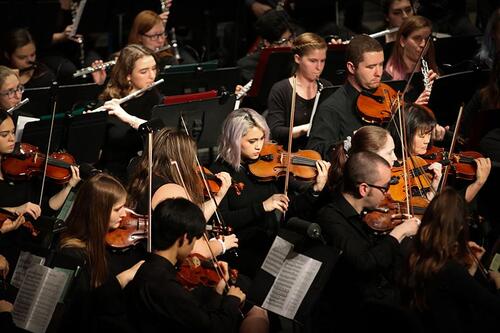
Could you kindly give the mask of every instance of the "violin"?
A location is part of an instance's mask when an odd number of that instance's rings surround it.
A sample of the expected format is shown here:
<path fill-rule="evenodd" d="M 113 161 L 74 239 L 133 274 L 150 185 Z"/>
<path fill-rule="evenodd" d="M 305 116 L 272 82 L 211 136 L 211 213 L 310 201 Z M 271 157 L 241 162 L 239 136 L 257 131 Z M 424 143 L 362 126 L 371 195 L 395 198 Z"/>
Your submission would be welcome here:
<path fill-rule="evenodd" d="M 203 182 L 203 178 L 201 174 L 202 172 L 206 181 L 211 194 L 217 194 L 222 186 L 222 181 L 211 172 L 208 168 L 200 166 L 200 180 Z M 239 196 L 244 188 L 244 183 L 232 181 L 231 185 L 235 190 L 236 194 Z M 206 188 L 203 183 L 204 192 L 205 197 L 209 196 Z"/>
<path fill-rule="evenodd" d="M 119 227 L 108 232 L 105 237 L 106 244 L 115 250 L 124 251 L 135 246 L 143 239 L 147 239 L 147 232 L 148 220 L 147 216 L 138 214 L 129 209 L 126 209 L 126 215 L 121 219 Z"/>
<path fill-rule="evenodd" d="M 177 279 L 186 289 L 191 290 L 200 285 L 211 287 L 215 287 L 223 277 L 220 274 L 214 262 L 197 253 L 190 253 L 181 264 L 177 273 Z M 229 269 L 230 281 L 234 283 L 238 276 L 238 271 L 235 269 Z"/>
<path fill-rule="evenodd" d="M 408 170 L 409 183 L 412 197 L 423 197 L 423 195 L 432 190 L 432 176 L 428 175 L 428 167 L 433 163 L 430 163 L 424 159 L 418 156 L 413 156 L 406 161 L 406 163 Z M 406 202 L 406 196 L 404 178 L 404 170 L 402 165 L 391 169 L 392 174 L 391 181 L 391 185 L 389 188 L 389 193 L 394 200 L 400 202 Z M 449 161 L 444 160 L 440 162 L 443 164 L 449 163 Z"/>
<path fill-rule="evenodd" d="M 0 228 L 6 220 L 9 219 L 14 222 L 18 217 L 19 216 L 15 214 L 8 211 L 4 209 L 0 208 Z M 25 220 L 25 222 L 20 226 L 22 226 L 28 229 L 33 237 L 37 237 L 40 232 L 41 231 L 37 230 L 31 222 L 27 220 Z"/>
<path fill-rule="evenodd" d="M 275 143 L 266 143 L 262 148 L 258 159 L 249 165 L 249 171 L 261 181 L 273 181 L 280 177 L 285 175 L 288 161 L 288 154 L 283 148 L 283 146 Z M 296 177 L 303 180 L 312 180 L 317 176 L 316 161 L 321 160 L 321 155 L 317 152 L 313 150 L 300 150 L 297 152 L 291 154 L 290 165 L 290 173 Z"/>
<path fill-rule="evenodd" d="M 369 211 L 363 211 L 363 221 L 373 230 L 380 233 L 390 232 L 393 228 L 405 221 L 405 216 L 412 213 L 417 217 L 423 216 L 428 202 L 421 197 L 413 197 L 410 203 L 410 212 L 408 212 L 406 202 L 399 202 L 394 200 L 388 192 L 385 197 L 378 207 Z"/>
<path fill-rule="evenodd" d="M 434 147 L 430 147 L 424 155 L 420 156 L 430 163 L 437 162 L 443 163 L 451 162 L 451 170 L 455 175 L 456 178 L 467 180 L 474 180 L 476 176 L 477 166 L 475 160 L 484 156 L 478 152 L 472 151 L 462 151 L 464 152 L 450 154 L 443 149 L 445 148 Z M 500 163 L 492 161 L 492 167 L 498 167 Z"/>
<path fill-rule="evenodd" d="M 380 83 L 379 87 L 373 92 L 362 90 L 357 99 L 356 104 L 361 117 L 364 121 L 373 124 L 382 124 L 388 122 L 391 118 L 398 106 L 397 100 L 400 99 L 400 94 L 390 86 L 384 83 Z"/>
<path fill-rule="evenodd" d="M 43 171 L 46 155 L 40 152 L 38 147 L 25 143 L 21 143 L 18 148 L 12 153 L 4 156 L 1 164 L 2 170 L 5 176 L 15 180 L 20 180 L 28 178 L 40 173 Z M 53 153 L 49 155 L 46 176 L 51 179 L 60 184 L 66 183 L 70 180 L 72 175 L 70 167 L 76 165 L 74 157 L 67 153 Z"/>

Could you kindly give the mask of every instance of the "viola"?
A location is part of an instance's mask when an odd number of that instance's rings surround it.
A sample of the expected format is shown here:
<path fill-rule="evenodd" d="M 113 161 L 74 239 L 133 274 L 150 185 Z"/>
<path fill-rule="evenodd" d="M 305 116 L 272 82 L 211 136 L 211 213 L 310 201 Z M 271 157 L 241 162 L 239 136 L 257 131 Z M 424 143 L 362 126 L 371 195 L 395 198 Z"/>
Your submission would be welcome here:
<path fill-rule="evenodd" d="M 421 197 L 413 197 L 410 203 L 410 212 L 408 212 L 406 203 L 393 200 L 390 194 L 388 193 L 378 207 L 372 210 L 363 212 L 363 221 L 373 230 L 380 233 L 390 232 L 396 226 L 404 222 L 405 218 L 405 215 L 412 214 L 420 218 L 424 213 L 427 206 L 427 201 Z"/>
<path fill-rule="evenodd" d="M 21 143 L 18 150 L 12 153 L 4 156 L 1 163 L 2 171 L 6 177 L 16 180 L 20 180 L 33 177 L 36 174 L 43 172 L 46 155 L 40 152 L 38 147 L 25 143 Z M 62 184 L 66 183 L 70 180 L 72 175 L 70 167 L 75 165 L 75 160 L 73 156 L 67 153 L 53 153 L 49 155 L 46 176 L 58 183 Z"/>
<path fill-rule="evenodd" d="M 359 95 L 356 102 L 357 108 L 363 120 L 372 124 L 381 124 L 389 122 L 398 105 L 397 98 L 399 100 L 400 94 L 390 86 L 384 83 L 380 83 L 379 87 L 373 92 L 363 90 Z"/>
<path fill-rule="evenodd" d="M 190 290 L 200 285 L 211 287 L 215 287 L 223 277 L 218 272 L 214 262 L 197 253 L 190 253 L 181 264 L 177 273 L 177 280 L 186 288 Z M 234 269 L 229 270 L 230 277 L 230 281 L 234 283 L 238 276 L 238 271 Z"/>
<path fill-rule="evenodd" d="M 406 161 L 408 172 L 409 190 L 411 190 L 412 197 L 423 197 L 424 194 L 431 191 L 432 181 L 433 176 L 429 174 L 428 169 L 431 163 L 418 156 L 413 156 Z M 391 168 L 392 175 L 391 179 L 397 180 L 392 185 L 392 181 L 389 189 L 389 193 L 394 200 L 400 202 L 406 202 L 406 196 L 404 179 L 404 171 L 403 166 Z M 449 163 L 449 161 L 444 160 L 440 162 L 443 164 Z"/>
<path fill-rule="evenodd" d="M 288 154 L 283 148 L 283 146 L 275 143 L 265 143 L 257 160 L 249 165 L 249 171 L 261 181 L 273 181 L 285 175 L 288 161 Z M 291 154 L 290 165 L 290 173 L 296 177 L 303 180 L 312 180 L 317 176 L 316 161 L 321 160 L 321 155 L 317 152 L 313 150 L 300 150 L 297 152 Z"/>
<path fill-rule="evenodd" d="M 138 214 L 127 208 L 125 217 L 121 219 L 119 227 L 108 232 L 105 237 L 106 244 L 115 250 L 124 251 L 135 246 L 143 239 L 147 239 L 147 232 L 148 220 L 147 216 Z"/>
<path fill-rule="evenodd" d="M 200 170 L 200 179 L 203 183 L 203 180 L 201 174 L 202 172 L 206 181 L 211 194 L 217 194 L 222 186 L 222 181 L 211 172 L 208 168 L 204 167 L 199 167 L 203 170 Z M 241 192 L 244 188 L 244 183 L 232 181 L 231 186 L 234 188 L 237 195 L 241 195 Z M 209 196 L 207 190 L 203 185 L 205 198 Z"/>
<path fill-rule="evenodd" d="M 0 208 L 0 228 L 6 220 L 9 219 L 12 221 L 16 220 L 19 216 L 15 214 L 8 211 L 4 209 Z M 37 237 L 40 232 L 40 231 L 36 229 L 32 223 L 26 219 L 24 223 L 20 226 L 27 228 L 30 232 L 33 237 Z M 28 215 L 24 217 L 28 218 Z"/>

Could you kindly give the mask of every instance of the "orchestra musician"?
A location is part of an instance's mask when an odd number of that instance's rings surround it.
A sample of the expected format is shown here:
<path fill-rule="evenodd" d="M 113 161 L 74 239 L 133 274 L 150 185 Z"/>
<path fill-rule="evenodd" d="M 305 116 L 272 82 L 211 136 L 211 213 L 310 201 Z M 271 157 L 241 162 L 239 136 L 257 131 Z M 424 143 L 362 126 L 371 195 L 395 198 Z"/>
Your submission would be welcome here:
<path fill-rule="evenodd" d="M 126 300 L 128 317 L 137 332 L 162 332 L 166 331 L 181 332 L 236 332 L 241 319 L 240 304 L 244 302 L 246 297 L 239 287 L 232 286 L 226 287 L 226 282 L 229 277 L 227 263 L 218 262 L 225 279 L 220 279 L 213 289 L 209 290 L 204 303 L 199 300 L 193 293 L 186 290 L 176 278 L 176 268 L 193 251 L 196 241 L 200 241 L 205 230 L 205 216 L 198 205 L 182 197 L 170 198 L 158 203 L 152 217 L 152 231 L 154 236 L 152 240 L 153 252 L 148 257 L 126 289 Z M 227 294 L 223 293 L 227 287 Z"/>
<path fill-rule="evenodd" d="M 36 47 L 34 39 L 28 30 L 23 28 L 19 28 L 10 31 L 5 34 L 3 43 L 2 64 L 18 71 L 20 83 L 24 85 L 26 88 L 39 87 L 45 87 L 50 86 L 55 79 L 55 75 L 47 66 L 42 63 L 37 61 Z"/>
<path fill-rule="evenodd" d="M 111 73 L 110 79 L 103 93 L 99 96 L 100 100 L 105 102 L 103 107 L 107 109 L 112 116 L 108 122 L 107 137 L 103 149 L 100 161 L 100 168 L 106 169 L 115 176 L 124 181 L 126 180 L 126 168 L 130 161 L 143 147 L 143 143 L 136 129 L 151 116 L 151 110 L 154 105 L 160 104 L 161 96 L 157 89 L 152 89 L 120 106 L 117 100 L 137 91 L 151 86 L 155 81 L 157 73 L 157 65 L 153 54 L 142 45 L 132 44 L 123 48 Z"/>
<path fill-rule="evenodd" d="M 70 304 L 67 304 L 60 332 L 69 330 L 80 332 L 85 332 L 104 329 L 108 325 L 113 325 L 110 320 L 114 319 L 117 325 L 127 326 L 123 321 L 125 313 L 122 290 L 133 278 L 143 261 L 138 262 L 130 268 L 116 275 L 112 275 L 106 248 L 105 237 L 108 230 L 118 227 L 121 219 L 125 216 L 125 203 L 127 194 L 124 188 L 118 180 L 104 173 L 100 173 L 86 180 L 78 190 L 73 207 L 66 221 L 67 227 L 61 235 L 56 256 L 69 258 L 80 266 L 81 270 L 71 291 Z"/>
<path fill-rule="evenodd" d="M 399 28 L 406 19 L 414 15 L 413 7 L 410 0 L 383 0 L 382 3 L 382 9 L 384 16 L 385 24 L 384 28 L 389 29 L 398 27 Z M 392 32 L 394 33 L 387 34 L 378 41 L 383 45 L 388 44 L 396 41 L 397 32 Z M 382 30 L 381 28 L 376 30 Z"/>
<path fill-rule="evenodd" d="M 22 95 L 24 91 L 24 86 L 20 84 L 19 77 L 16 71 L 4 66 L 0 66 L 0 109 L 6 111 L 10 109 L 20 103 L 22 99 Z"/>
<path fill-rule="evenodd" d="M 235 182 L 243 183 L 244 187 L 239 195 L 234 189 L 230 188 L 220 204 L 221 213 L 227 225 L 232 226 L 239 240 L 239 258 L 235 265 L 241 272 L 253 278 L 265 257 L 278 230 L 279 226 L 276 216 L 277 212 L 288 212 L 287 216 L 308 212 L 325 185 L 328 171 L 330 164 L 324 161 L 315 161 L 318 172 L 313 184 L 308 186 L 307 190 L 290 200 L 288 196 L 279 191 L 277 181 L 263 182 L 249 172 L 249 165 L 253 162 L 257 161 L 264 144 L 269 139 L 269 129 L 263 117 L 254 110 L 244 108 L 233 111 L 224 122 L 219 143 L 219 156 L 210 168 L 214 172 L 227 172 Z"/>
<path fill-rule="evenodd" d="M 461 195 L 451 188 L 446 188 L 443 192 L 437 195 L 429 205 L 422 219 L 421 225 L 414 238 L 414 243 L 407 261 L 402 280 L 403 292 L 407 299 L 408 305 L 419 315 L 426 331 L 439 332 L 465 332 L 498 327 L 498 311 L 500 311 L 500 298 L 498 292 L 500 288 L 500 273 L 496 271 L 485 271 L 480 263 L 481 257 L 485 254 L 485 249 L 469 239 L 469 225 L 466 219 L 466 205 Z M 480 273 L 494 281 L 494 293 L 475 278 Z"/>
<path fill-rule="evenodd" d="M 152 199 L 151 203 L 154 210 L 158 204 L 166 199 L 180 197 L 187 198 L 202 208 L 206 221 L 210 220 L 216 208 L 213 202 L 204 198 L 204 187 L 195 163 L 197 151 L 195 141 L 182 131 L 177 131 L 170 128 L 165 128 L 155 133 L 153 143 L 153 162 Z M 128 205 L 141 214 L 147 214 L 148 204 L 148 160 L 144 153 L 138 161 L 132 170 L 128 188 Z M 194 252 L 209 257 L 212 251 L 216 256 L 238 245 L 238 238 L 232 234 L 223 236 L 220 240 L 212 239 L 209 243 L 211 249 L 208 249 L 205 240 L 195 241 Z M 225 171 L 214 175 L 221 181 L 220 191 L 212 196 L 218 205 L 226 193 L 231 183 L 231 178 Z"/>
<path fill-rule="evenodd" d="M 375 152 L 361 151 L 349 155 L 344 167 L 342 185 L 332 193 L 327 204 L 319 210 L 316 220 L 320 225 L 327 244 L 343 251 L 332 272 L 329 280 L 313 314 L 314 331 L 325 331 L 334 321 L 336 327 L 357 326 L 363 323 L 349 321 L 353 313 L 365 316 L 371 307 L 397 307 L 400 303 L 398 287 L 395 280 L 401 254 L 401 241 L 417 232 L 419 220 L 415 218 L 409 218 L 386 234 L 375 234 L 362 219 L 362 211 L 376 208 L 385 198 L 390 186 L 391 170 L 389 163 Z"/>
<path fill-rule="evenodd" d="M 416 15 L 410 17 L 403 22 L 397 34 L 396 41 L 391 54 L 385 66 L 385 72 L 391 80 L 408 80 L 414 69 L 415 71 L 410 88 L 406 94 L 406 100 L 414 101 L 417 104 L 427 104 L 431 93 L 430 88 L 426 89 L 424 82 L 424 75 L 427 75 L 428 85 L 432 87 L 432 82 L 439 76 L 439 70 L 436 63 L 433 41 L 429 39 L 432 29 L 432 22 L 426 18 L 421 16 Z M 429 38 L 428 47 L 428 48 L 422 59 L 426 61 L 428 65 L 428 74 L 422 73 L 422 63 L 419 58 Z"/>
<path fill-rule="evenodd" d="M 292 50 L 295 69 L 293 75 L 274 84 L 270 92 L 268 99 L 268 114 L 266 120 L 270 129 L 272 139 L 285 146 L 288 144 L 288 130 L 290 123 L 290 116 L 291 102 L 293 90 L 294 78 L 296 78 L 296 99 L 294 121 L 294 125 L 292 132 L 294 150 L 305 148 L 307 141 L 306 135 L 310 128 L 310 122 L 315 102 L 321 92 L 321 88 L 333 85 L 328 81 L 320 78 L 325 65 L 327 45 L 323 38 L 313 33 L 303 33 L 295 38 L 292 44 Z"/>

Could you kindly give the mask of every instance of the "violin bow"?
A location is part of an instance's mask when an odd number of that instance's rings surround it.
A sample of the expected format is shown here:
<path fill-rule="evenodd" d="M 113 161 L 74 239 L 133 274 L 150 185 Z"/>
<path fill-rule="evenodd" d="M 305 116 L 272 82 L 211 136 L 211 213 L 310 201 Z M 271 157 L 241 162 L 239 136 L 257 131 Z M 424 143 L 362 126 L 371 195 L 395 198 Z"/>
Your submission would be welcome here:
<path fill-rule="evenodd" d="M 406 204 L 407 208 L 407 212 L 413 215 L 412 207 L 410 204 L 412 194 L 409 188 L 409 179 L 407 163 L 408 153 L 406 147 L 407 147 L 406 132 L 406 128 L 404 118 L 405 116 L 403 111 L 402 113 L 401 96 L 398 95 L 397 101 L 398 109 L 398 118 L 400 131 L 398 133 L 400 138 L 402 154 L 403 170 L 404 181 L 406 185 L 405 187 Z"/>
<path fill-rule="evenodd" d="M 288 191 L 289 182 L 290 176 L 290 168 L 292 152 L 293 137 L 294 117 L 296 106 L 296 94 L 297 88 L 296 90 L 297 81 L 296 74 L 293 77 L 291 105 L 290 114 L 290 118 L 288 142 L 287 153 L 285 179 L 284 190 L 284 194 L 287 195 Z"/>
<path fill-rule="evenodd" d="M 195 160 L 196 164 L 199 169 L 203 184 L 211 202 L 214 204 L 214 214 L 219 225 L 221 230 L 227 230 L 226 225 L 223 219 L 221 214 L 219 212 L 219 207 L 215 198 L 212 194 L 202 167 L 197 155 L 195 155 Z M 188 136 L 191 136 L 188 129 L 185 121 L 181 113 L 180 118 L 184 130 Z M 234 256 L 237 257 L 239 256 L 235 248 L 233 251 Z"/>
<path fill-rule="evenodd" d="M 450 159 L 453 155 L 454 151 L 456 147 L 456 142 L 461 123 L 462 119 L 464 104 L 462 103 L 459 110 L 456 123 L 451 142 L 449 152 L 449 157 Z M 447 165 L 444 170 L 443 175 L 440 186 L 439 193 L 443 190 L 445 186 L 447 181 L 450 168 L 450 167 L 451 166 Z"/>

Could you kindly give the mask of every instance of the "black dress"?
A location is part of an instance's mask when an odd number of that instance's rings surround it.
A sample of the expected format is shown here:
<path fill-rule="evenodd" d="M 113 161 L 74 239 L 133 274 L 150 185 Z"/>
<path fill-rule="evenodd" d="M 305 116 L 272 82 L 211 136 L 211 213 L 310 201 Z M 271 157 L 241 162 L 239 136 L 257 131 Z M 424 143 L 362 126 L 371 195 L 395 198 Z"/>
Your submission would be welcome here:
<path fill-rule="evenodd" d="M 130 161 L 137 153 L 143 149 L 143 143 L 140 135 L 137 130 L 124 123 L 114 116 L 110 116 L 108 122 L 107 135 L 103 146 L 101 158 L 99 163 L 99 167 L 105 169 L 126 183 L 127 177 L 127 167 Z M 161 103 L 161 96 L 155 88 L 140 97 L 133 99 L 126 103 L 121 105 L 124 110 L 131 115 L 146 120 L 151 119 L 151 109 L 156 105 Z"/>
<path fill-rule="evenodd" d="M 268 100 L 268 113 L 267 120 L 271 133 L 271 138 L 285 147 L 288 143 L 288 136 L 290 120 L 291 101 L 293 89 L 288 78 L 280 81 L 274 84 L 270 92 Z M 294 126 L 297 126 L 309 123 L 312 114 L 312 110 L 314 105 L 315 97 L 307 100 L 301 97 L 297 93 L 296 100 L 296 106 L 294 118 Z M 304 135 L 293 140 L 293 150 L 304 149 L 306 145 L 308 137 Z M 328 80 L 320 79 L 321 84 L 325 87 L 332 85 Z"/>

